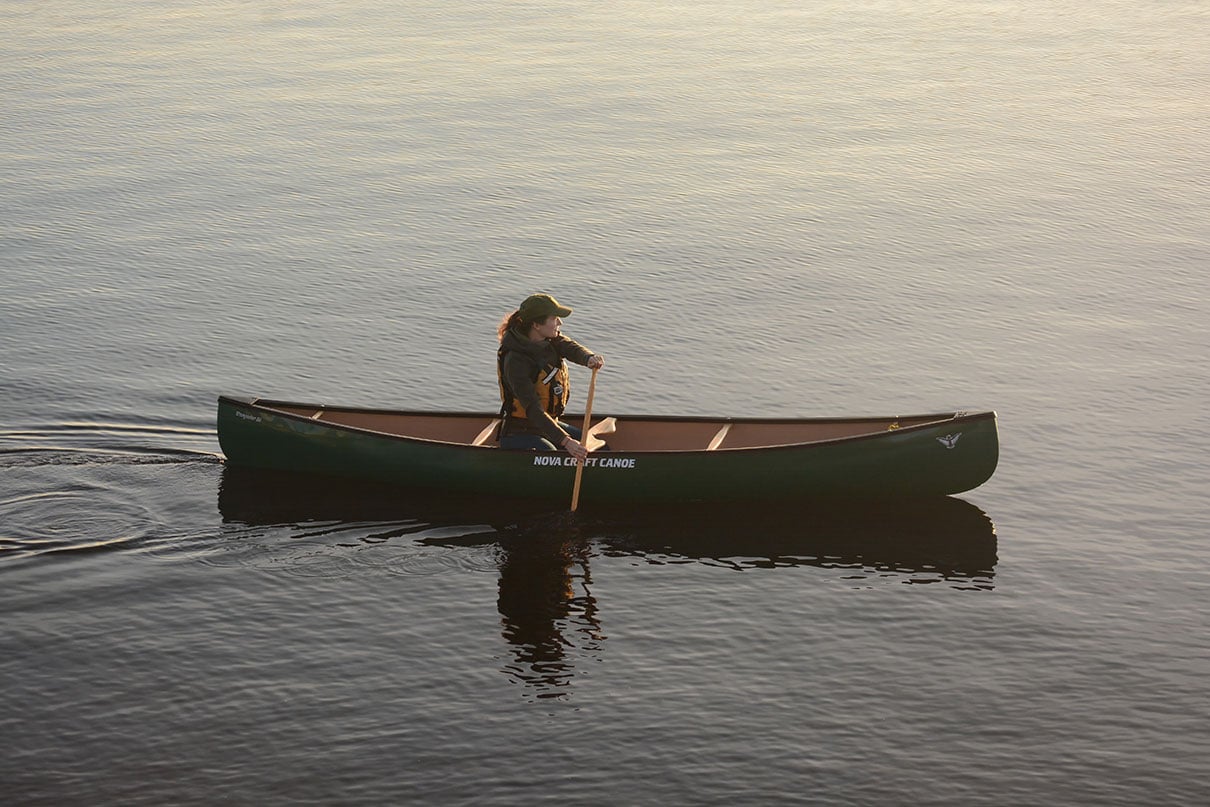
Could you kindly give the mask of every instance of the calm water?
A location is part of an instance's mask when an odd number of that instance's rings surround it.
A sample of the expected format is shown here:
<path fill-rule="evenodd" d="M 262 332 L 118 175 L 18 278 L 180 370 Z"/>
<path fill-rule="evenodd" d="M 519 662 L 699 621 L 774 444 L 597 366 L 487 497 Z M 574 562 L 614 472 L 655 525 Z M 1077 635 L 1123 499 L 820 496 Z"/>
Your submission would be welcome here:
<path fill-rule="evenodd" d="M 760 2 L 181 2 L 0 2 L 0 739 L 0 801 L 21 805 L 277 803 L 358 804 L 1201 804 L 1210 799 L 1210 587 L 1207 496 L 1210 219 L 1210 9 L 1202 2 Z M 499 502 L 439 500 L 403 491 L 240 473 L 222 465 L 212 419 L 218 393 L 414 408 L 494 409 L 493 324 L 525 295 L 541 288 L 577 308 L 566 330 L 609 358 L 597 388 L 597 411 L 661 414 L 843 415 L 995 408 L 1001 415 L 1002 464 L 991 482 L 959 498 L 908 507 L 586 512 L 574 519 Z"/>

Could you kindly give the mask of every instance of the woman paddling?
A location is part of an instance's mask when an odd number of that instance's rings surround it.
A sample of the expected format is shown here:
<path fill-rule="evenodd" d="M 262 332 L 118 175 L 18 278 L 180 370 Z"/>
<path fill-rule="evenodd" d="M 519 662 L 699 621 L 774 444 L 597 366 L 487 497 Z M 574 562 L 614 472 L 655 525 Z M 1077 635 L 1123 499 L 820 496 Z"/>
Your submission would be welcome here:
<path fill-rule="evenodd" d="M 564 411 L 569 395 L 569 377 L 565 359 L 593 369 L 602 367 L 604 359 L 561 333 L 562 318 L 572 314 L 572 309 L 562 306 L 548 294 L 534 294 L 524 300 L 518 309 L 505 317 L 497 328 L 500 341 L 497 366 L 502 400 L 500 428 L 498 442 L 500 448 L 553 451 L 562 448 L 579 461 L 589 453 L 581 441 L 582 430 L 559 420 Z"/>

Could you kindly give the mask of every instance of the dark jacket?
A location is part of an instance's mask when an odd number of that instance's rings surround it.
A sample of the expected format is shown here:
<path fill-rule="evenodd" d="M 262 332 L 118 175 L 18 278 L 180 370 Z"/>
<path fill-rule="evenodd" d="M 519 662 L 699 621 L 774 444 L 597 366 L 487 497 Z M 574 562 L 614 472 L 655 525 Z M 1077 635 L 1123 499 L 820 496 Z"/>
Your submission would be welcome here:
<path fill-rule="evenodd" d="M 561 335 L 552 339 L 535 342 L 513 330 L 508 330 L 501 342 L 498 357 L 503 397 L 514 396 L 526 410 L 526 418 L 511 417 L 504 413 L 500 436 L 524 433 L 539 434 L 559 447 L 566 434 L 545 410 L 534 386 L 546 367 L 557 364 L 563 359 L 585 366 L 594 353 L 570 338 Z"/>

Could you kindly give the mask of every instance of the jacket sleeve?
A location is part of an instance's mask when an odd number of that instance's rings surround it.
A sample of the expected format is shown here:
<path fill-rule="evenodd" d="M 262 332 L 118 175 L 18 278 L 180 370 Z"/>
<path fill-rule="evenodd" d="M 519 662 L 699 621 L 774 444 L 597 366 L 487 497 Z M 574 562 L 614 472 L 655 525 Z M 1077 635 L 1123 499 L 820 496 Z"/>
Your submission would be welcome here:
<path fill-rule="evenodd" d="M 562 442 L 567 435 L 547 413 L 534 388 L 533 367 L 514 352 L 509 352 L 504 359 L 503 372 L 506 381 L 512 393 L 525 409 L 527 418 L 531 425 L 539 429 L 543 435 L 557 447 L 561 447 Z"/>
<path fill-rule="evenodd" d="M 550 341 L 560 356 L 580 365 L 586 366 L 588 361 L 595 353 L 568 337 L 561 335 Z"/>

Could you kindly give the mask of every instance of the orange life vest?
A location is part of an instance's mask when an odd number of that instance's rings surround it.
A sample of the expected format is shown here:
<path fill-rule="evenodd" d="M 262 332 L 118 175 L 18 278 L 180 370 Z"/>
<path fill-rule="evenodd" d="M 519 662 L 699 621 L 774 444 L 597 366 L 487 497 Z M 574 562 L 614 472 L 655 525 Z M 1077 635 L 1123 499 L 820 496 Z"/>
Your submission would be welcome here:
<path fill-rule="evenodd" d="M 552 418 L 557 419 L 563 414 L 569 398 L 570 388 L 570 378 L 565 360 L 560 358 L 557 364 L 544 366 L 539 370 L 534 379 L 534 389 L 544 409 Z M 504 382 L 503 367 L 506 350 L 502 348 L 498 352 L 497 372 L 502 402 L 501 417 L 527 419 L 526 409 L 521 403 L 506 387 Z"/>

